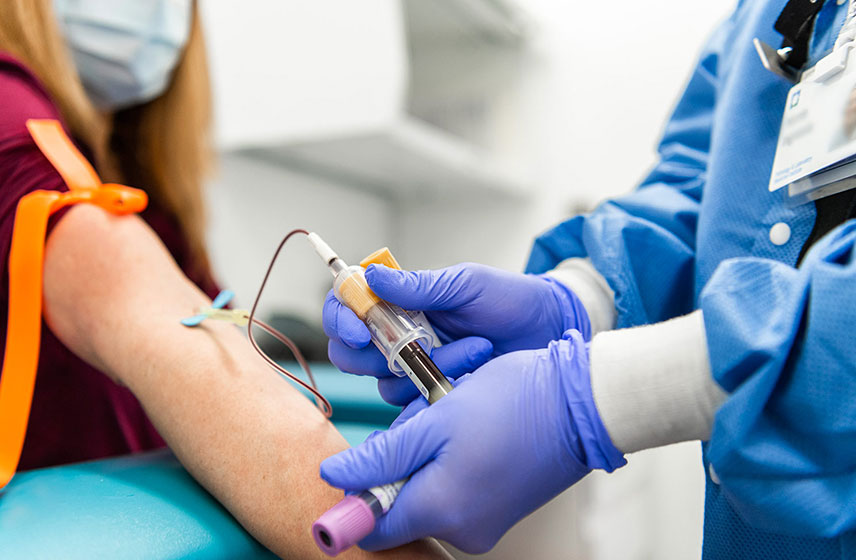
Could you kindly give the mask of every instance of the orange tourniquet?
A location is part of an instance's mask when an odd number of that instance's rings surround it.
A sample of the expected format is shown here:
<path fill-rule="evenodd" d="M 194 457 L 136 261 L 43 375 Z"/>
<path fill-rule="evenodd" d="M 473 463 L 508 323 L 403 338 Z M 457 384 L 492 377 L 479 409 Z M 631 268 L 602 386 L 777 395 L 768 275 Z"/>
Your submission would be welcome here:
<path fill-rule="evenodd" d="M 23 447 L 35 384 L 40 346 L 44 249 L 49 216 L 63 207 L 79 203 L 90 203 L 116 214 L 137 213 L 146 207 L 148 199 L 144 191 L 116 184 L 102 184 L 94 169 L 68 138 L 59 122 L 52 120 L 28 120 L 27 127 L 39 148 L 60 174 L 70 190 L 66 192 L 38 190 L 25 196 L 18 202 L 9 257 L 9 299 L 5 354 L 0 381 L 0 490 L 6 485 L 15 473 Z"/>

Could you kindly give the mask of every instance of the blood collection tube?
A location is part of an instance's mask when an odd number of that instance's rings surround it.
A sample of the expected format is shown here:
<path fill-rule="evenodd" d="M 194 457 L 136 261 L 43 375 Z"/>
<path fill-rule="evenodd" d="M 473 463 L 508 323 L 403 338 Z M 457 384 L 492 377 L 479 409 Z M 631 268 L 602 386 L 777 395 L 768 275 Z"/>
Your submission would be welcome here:
<path fill-rule="evenodd" d="M 381 300 L 368 287 L 362 267 L 346 265 L 316 233 L 309 233 L 309 241 L 327 264 L 335 279 L 334 290 L 337 299 L 352 310 L 368 327 L 373 343 L 387 357 L 389 369 L 398 376 L 407 375 L 431 405 L 452 390 L 452 386 L 431 359 L 426 349 L 432 347 L 435 338 L 425 328 L 416 324 L 410 314 L 397 306 Z M 323 514 L 312 526 L 313 538 L 321 550 L 330 556 L 334 556 L 356 544 L 374 530 L 376 520 L 389 510 L 406 480 L 373 488 L 347 496 L 335 506 Z"/>
<path fill-rule="evenodd" d="M 313 538 L 321 550 L 329 556 L 334 556 L 351 547 L 370 534 L 374 529 L 377 519 L 387 513 L 407 480 L 404 479 L 391 484 L 375 487 L 356 494 L 348 495 L 314 522 L 312 526 Z"/>

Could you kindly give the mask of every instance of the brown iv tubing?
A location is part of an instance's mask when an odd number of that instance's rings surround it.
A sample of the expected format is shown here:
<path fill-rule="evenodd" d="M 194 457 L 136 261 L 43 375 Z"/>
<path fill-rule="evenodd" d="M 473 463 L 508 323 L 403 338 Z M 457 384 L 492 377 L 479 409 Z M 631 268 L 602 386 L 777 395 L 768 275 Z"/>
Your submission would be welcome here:
<path fill-rule="evenodd" d="M 270 262 L 250 312 L 247 328 L 248 336 L 251 345 L 268 364 L 279 373 L 298 384 L 310 392 L 314 397 L 316 405 L 326 418 L 330 418 L 332 414 L 332 408 L 329 402 L 319 391 L 315 380 L 308 363 L 303 356 L 298 347 L 290 338 L 255 317 L 258 305 L 267 282 L 278 257 L 284 246 L 290 238 L 296 234 L 308 235 L 308 231 L 301 229 L 295 229 L 287 234 L 279 244 Z M 308 384 L 287 370 L 272 359 L 260 348 L 255 339 L 253 332 L 253 324 L 259 327 L 288 347 L 301 367 L 305 371 L 310 383 Z"/>

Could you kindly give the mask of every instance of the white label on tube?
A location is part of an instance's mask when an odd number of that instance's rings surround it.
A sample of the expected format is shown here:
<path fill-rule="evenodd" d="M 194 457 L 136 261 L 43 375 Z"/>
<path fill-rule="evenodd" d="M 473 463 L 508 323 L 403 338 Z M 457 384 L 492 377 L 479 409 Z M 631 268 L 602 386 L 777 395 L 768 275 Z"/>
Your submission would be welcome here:
<path fill-rule="evenodd" d="M 406 481 L 406 479 L 391 484 L 370 488 L 368 491 L 378 499 L 384 514 L 388 512 Z"/>

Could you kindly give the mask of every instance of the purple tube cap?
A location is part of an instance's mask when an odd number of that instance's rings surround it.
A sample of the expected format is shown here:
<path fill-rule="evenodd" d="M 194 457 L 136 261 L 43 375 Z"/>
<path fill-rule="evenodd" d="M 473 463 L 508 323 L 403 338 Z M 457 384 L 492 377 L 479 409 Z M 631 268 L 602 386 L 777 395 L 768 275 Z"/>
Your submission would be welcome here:
<path fill-rule="evenodd" d="M 335 556 L 351 547 L 367 536 L 375 529 L 375 518 L 371 508 L 366 502 L 354 495 L 349 495 L 326 512 L 312 524 L 312 534 L 319 549 L 329 556 Z"/>

